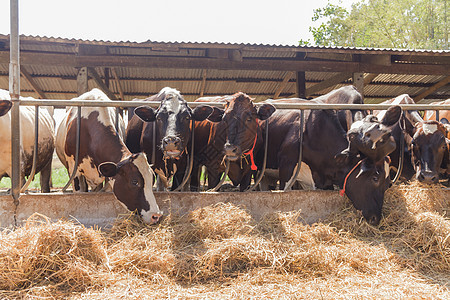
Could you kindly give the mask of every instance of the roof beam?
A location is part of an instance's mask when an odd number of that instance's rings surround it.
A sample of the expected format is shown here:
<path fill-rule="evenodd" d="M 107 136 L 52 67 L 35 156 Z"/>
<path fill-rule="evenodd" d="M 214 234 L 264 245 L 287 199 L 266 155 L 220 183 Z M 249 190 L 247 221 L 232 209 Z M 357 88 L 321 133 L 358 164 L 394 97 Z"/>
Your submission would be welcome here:
<path fill-rule="evenodd" d="M 369 85 L 379 74 L 374 73 L 371 73 L 367 74 L 364 78 L 364 86 Z"/>
<path fill-rule="evenodd" d="M 43 91 L 31 75 L 26 69 L 24 66 L 21 66 L 20 71 L 22 75 L 30 85 L 33 89 L 39 96 L 39 98 L 44 99 L 46 99 L 47 98 L 44 92 Z"/>
<path fill-rule="evenodd" d="M 200 93 L 199 97 L 203 97 L 206 85 L 207 71 L 206 69 L 203 69 L 201 85 Z"/>
<path fill-rule="evenodd" d="M 91 67 L 126 67 L 147 68 L 210 69 L 235 70 L 261 70 L 284 71 L 304 71 L 327 72 L 372 73 L 399 74 L 444 75 L 450 75 L 450 69 L 447 65 L 429 64 L 423 64 L 393 63 L 387 66 L 378 64 L 359 62 L 341 62 L 337 61 L 332 63 L 323 61 L 308 61 L 292 59 L 248 58 L 243 58 L 242 61 L 231 60 L 227 58 L 185 57 L 141 56 L 117 55 L 103 55 L 77 56 L 73 54 L 37 53 L 23 51 L 21 54 L 21 65 L 41 65 L 82 67 L 86 66 Z M 5 51 L 0 51 L 0 63 L 9 63 L 9 52 Z"/>
<path fill-rule="evenodd" d="M 442 80 L 438 82 L 432 86 L 431 87 L 415 97 L 413 99 L 416 103 L 421 100 L 425 98 L 427 96 L 433 93 L 440 88 L 446 85 L 450 82 L 450 76 L 447 76 Z"/>
<path fill-rule="evenodd" d="M 347 80 L 352 77 L 352 73 L 348 72 L 344 72 L 336 75 L 330 78 L 316 84 L 311 87 L 306 89 L 306 95 L 307 97 L 319 92 L 323 90 Z"/>
<path fill-rule="evenodd" d="M 111 71 L 113 75 L 116 82 L 118 91 L 119 91 L 120 99 L 123 100 L 124 100 L 124 93 L 121 84 L 120 79 L 117 73 L 116 68 L 111 68 Z"/>
<path fill-rule="evenodd" d="M 289 81 L 292 77 L 294 74 L 294 72 L 287 72 L 283 78 L 282 82 L 279 84 L 274 94 L 273 98 L 275 99 L 279 97 L 281 93 L 285 88 Z"/>
<path fill-rule="evenodd" d="M 99 75 L 95 69 L 96 68 L 90 67 L 88 67 L 88 72 L 92 77 L 101 90 L 112 100 L 117 100 L 117 98 L 113 92 L 108 88 Z"/>

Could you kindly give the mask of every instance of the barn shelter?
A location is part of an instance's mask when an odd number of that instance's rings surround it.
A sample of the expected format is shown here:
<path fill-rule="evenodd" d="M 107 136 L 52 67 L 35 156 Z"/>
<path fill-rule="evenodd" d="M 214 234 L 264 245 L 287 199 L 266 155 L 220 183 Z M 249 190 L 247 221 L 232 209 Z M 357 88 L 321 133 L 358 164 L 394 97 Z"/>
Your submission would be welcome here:
<path fill-rule="evenodd" d="M 128 100 L 145 97 L 157 93 L 162 87 L 169 86 L 179 89 L 188 102 L 200 97 L 224 95 L 242 91 L 259 101 L 271 98 L 292 97 L 315 98 L 343 85 L 354 84 L 364 95 L 366 103 L 377 103 L 407 92 L 416 102 L 423 103 L 450 98 L 450 51 L 384 49 L 341 47 L 308 47 L 249 44 L 178 42 L 129 42 L 98 41 L 32 36 L 20 36 L 21 95 L 44 99 L 70 99 L 91 88 L 98 87 L 105 91 L 111 99 Z M 9 52 L 9 35 L 0 35 L 0 88 L 8 89 Z"/>

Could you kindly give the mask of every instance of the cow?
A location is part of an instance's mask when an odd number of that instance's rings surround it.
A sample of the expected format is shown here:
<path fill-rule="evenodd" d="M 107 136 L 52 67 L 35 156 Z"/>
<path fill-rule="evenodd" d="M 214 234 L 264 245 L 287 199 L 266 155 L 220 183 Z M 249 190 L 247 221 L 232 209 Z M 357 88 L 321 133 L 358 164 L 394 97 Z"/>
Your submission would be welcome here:
<path fill-rule="evenodd" d="M 153 173 L 148 163 L 145 153 L 131 153 L 124 143 L 122 130 L 115 131 L 115 109 L 111 107 L 81 107 L 81 122 L 79 158 L 78 164 L 75 166 L 77 114 L 78 107 L 67 108 L 66 114 L 57 130 L 56 147 L 58 156 L 71 175 L 76 168 L 76 177 L 85 176 L 87 184 L 93 189 L 103 182 L 105 178 L 110 178 L 109 182 L 116 198 L 130 211 L 137 211 L 146 224 L 155 224 L 161 219 L 162 215 L 152 191 L 153 181 Z M 104 93 L 97 88 L 83 94 L 73 100 L 111 101 Z M 74 190 L 80 189 L 74 181 Z"/>
<path fill-rule="evenodd" d="M 364 117 L 365 113 L 355 111 L 348 114 L 339 114 L 333 110 L 306 110 L 303 132 L 304 136 L 302 149 L 303 153 L 302 161 L 310 168 L 315 187 L 322 189 L 334 189 L 334 186 L 339 186 L 351 201 L 355 208 L 361 211 L 364 217 L 370 224 L 375 225 L 380 223 L 384 194 L 390 184 L 386 171 L 389 165 L 389 157 L 383 156 L 378 160 L 374 160 L 368 157 L 352 156 L 340 161 L 334 157 L 349 147 L 345 128 L 359 118 Z M 280 188 L 284 187 L 285 183 L 291 178 L 295 167 L 298 161 L 299 147 L 299 126 L 292 126 L 299 123 L 300 112 L 296 110 L 278 110 L 268 119 L 269 125 L 269 132 L 267 168 L 279 170 L 280 182 Z M 309 103 L 328 103 L 328 97 L 332 97 L 335 104 L 349 101 L 353 103 L 362 102 L 362 97 L 353 86 L 347 86 L 333 91 L 316 99 L 309 101 Z M 263 150 L 261 149 L 256 157 L 256 163 L 259 167 L 262 163 Z"/>
<path fill-rule="evenodd" d="M 40 183 L 42 192 L 50 192 L 51 163 L 55 144 L 55 129 L 54 121 L 48 108 L 42 106 L 39 110 L 38 123 L 39 121 L 38 142 L 38 148 L 36 168 L 36 173 L 41 172 Z M 25 176 L 29 176 L 31 172 L 33 164 L 33 156 L 35 140 L 35 108 L 34 106 L 20 106 L 19 110 L 20 118 L 20 142 L 21 168 L 20 172 L 21 182 L 22 186 L 25 182 Z M 3 115 L 0 120 L 2 131 L 0 135 L 0 157 L 3 157 L 0 161 L 0 179 L 5 176 L 11 177 L 11 113 L 8 109 L 11 107 L 9 91 L 4 90 L 0 90 L 1 108 Z"/>
<path fill-rule="evenodd" d="M 198 177 L 198 170 L 201 165 L 206 166 L 208 174 L 208 187 L 212 188 L 216 186 L 220 179 L 220 175 L 224 170 L 223 161 L 228 160 L 230 164 L 228 175 L 230 179 L 235 186 L 239 186 L 239 191 L 244 191 L 249 187 L 252 175 L 252 171 L 256 171 L 256 166 L 254 162 L 254 155 L 262 145 L 263 141 L 261 126 L 260 121 L 269 118 L 275 110 L 274 106 L 270 104 L 264 104 L 257 107 L 249 96 L 241 91 L 231 96 L 225 96 L 217 99 L 216 102 L 220 102 L 224 104 L 224 109 L 215 108 L 213 113 L 205 121 L 196 123 L 195 128 L 195 159 L 193 173 L 191 180 L 191 190 L 198 190 L 199 186 Z"/>
<path fill-rule="evenodd" d="M 419 122 L 422 122 L 423 120 L 419 113 L 413 110 L 404 110 L 398 122 L 390 126 L 389 127 L 396 144 L 396 150 L 390 154 L 391 161 L 390 168 L 391 177 L 392 179 L 400 166 L 400 157 L 403 151 L 403 160 L 401 176 L 400 178 L 404 181 L 411 180 L 416 173 L 412 163 L 411 150 L 411 144 L 415 129 L 414 125 Z M 402 104 L 414 104 L 413 99 L 406 94 L 403 94 L 380 103 L 381 104 L 401 105 Z M 373 113 L 378 119 L 382 119 L 387 110 L 378 111 L 374 109 Z M 404 146 L 401 148 L 402 142 Z"/>
<path fill-rule="evenodd" d="M 148 106 L 141 106 L 136 108 L 127 128 L 127 135 L 126 144 L 132 152 L 136 152 L 143 151 L 147 156 L 153 168 L 163 181 L 166 188 L 167 187 L 169 178 L 173 176 L 172 190 L 176 189 L 182 181 L 187 164 L 187 159 L 190 152 L 191 130 L 192 122 L 205 120 L 213 111 L 212 107 L 204 105 L 198 106 L 192 110 L 182 96 L 178 90 L 169 87 L 165 87 L 157 95 L 152 97 L 152 99 L 161 103 L 156 111 Z"/>
<path fill-rule="evenodd" d="M 446 141 L 446 137 L 447 131 L 444 125 L 440 122 L 433 120 L 415 123 L 415 128 L 416 129 L 411 143 L 412 153 L 412 162 L 416 170 L 416 179 L 424 183 L 438 183 L 440 173 L 448 173 L 449 155 L 448 141 Z"/>
<path fill-rule="evenodd" d="M 446 159 L 450 154 L 450 110 L 439 110 L 439 120 L 437 120 L 437 115 L 435 111 L 428 110 L 424 115 L 424 121 L 429 121 L 434 120 L 438 121 L 444 127 L 439 126 L 440 129 L 445 129 L 445 134 L 447 147 L 447 151 L 444 154 L 443 160 L 440 167 L 440 174 L 443 179 L 448 179 L 447 184 L 450 184 L 450 159 Z M 437 102 L 429 103 L 435 105 L 450 105 L 450 99 L 445 100 Z M 415 145 L 416 147 L 420 147 L 416 142 Z M 435 146 L 440 147 L 436 143 Z M 441 132 L 443 131 L 439 130 Z M 417 162 L 417 160 L 414 161 Z"/>

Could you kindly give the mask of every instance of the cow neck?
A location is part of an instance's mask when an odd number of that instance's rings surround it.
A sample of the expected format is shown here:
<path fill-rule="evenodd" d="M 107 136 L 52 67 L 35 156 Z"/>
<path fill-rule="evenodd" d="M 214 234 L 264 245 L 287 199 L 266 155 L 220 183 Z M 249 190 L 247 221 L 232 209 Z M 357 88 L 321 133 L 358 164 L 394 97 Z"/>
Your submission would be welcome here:
<path fill-rule="evenodd" d="M 247 156 L 248 155 L 250 156 L 251 166 L 251 170 L 256 171 L 257 169 L 254 159 L 254 150 L 256 143 L 258 135 L 258 122 L 256 118 L 256 125 L 257 130 L 255 136 L 255 137 L 252 148 L 248 151 L 244 153 L 243 152 L 243 156 Z"/>

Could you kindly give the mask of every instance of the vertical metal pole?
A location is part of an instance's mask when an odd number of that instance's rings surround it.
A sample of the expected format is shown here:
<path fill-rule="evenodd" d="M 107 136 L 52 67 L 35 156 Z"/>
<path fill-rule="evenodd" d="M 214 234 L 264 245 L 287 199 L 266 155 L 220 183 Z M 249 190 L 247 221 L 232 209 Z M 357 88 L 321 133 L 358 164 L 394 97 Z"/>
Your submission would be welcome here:
<path fill-rule="evenodd" d="M 11 110 L 11 147 L 12 153 L 11 158 L 12 166 L 11 183 L 12 181 L 11 193 L 14 200 L 14 204 L 18 206 L 18 201 L 20 194 L 21 173 L 20 166 L 20 111 L 19 107 L 20 85 L 20 78 L 19 33 L 18 4 L 18 0 L 10 0 L 10 54 L 9 77 L 9 90 L 13 104 Z"/>

